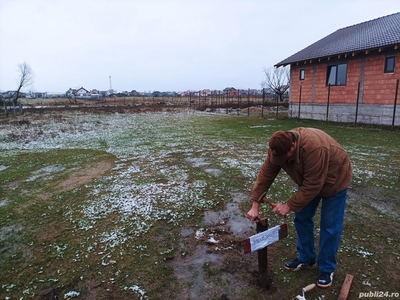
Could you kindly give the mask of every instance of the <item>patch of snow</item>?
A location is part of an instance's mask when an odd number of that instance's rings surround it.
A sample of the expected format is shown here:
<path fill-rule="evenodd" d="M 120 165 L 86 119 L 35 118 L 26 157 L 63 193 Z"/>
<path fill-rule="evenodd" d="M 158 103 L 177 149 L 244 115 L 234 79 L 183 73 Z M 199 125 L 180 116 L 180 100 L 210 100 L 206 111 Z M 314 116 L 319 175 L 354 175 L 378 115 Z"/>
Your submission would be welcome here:
<path fill-rule="evenodd" d="M 196 231 L 195 234 L 195 238 L 198 239 L 202 238 L 204 235 L 205 234 L 204 229 L 200 229 Z"/>
<path fill-rule="evenodd" d="M 215 239 L 212 235 L 211 237 L 207 239 L 207 243 L 216 244 L 220 242 L 216 240 Z"/>
<path fill-rule="evenodd" d="M 68 299 L 75 298 L 80 296 L 80 292 L 75 291 L 71 291 L 64 294 L 64 299 Z"/>
<path fill-rule="evenodd" d="M 139 294 L 141 300 L 144 299 L 148 299 L 147 295 L 146 297 L 146 292 L 139 287 L 140 286 L 134 285 L 129 287 L 124 287 L 123 290 L 127 290 L 135 292 L 137 294 Z"/>

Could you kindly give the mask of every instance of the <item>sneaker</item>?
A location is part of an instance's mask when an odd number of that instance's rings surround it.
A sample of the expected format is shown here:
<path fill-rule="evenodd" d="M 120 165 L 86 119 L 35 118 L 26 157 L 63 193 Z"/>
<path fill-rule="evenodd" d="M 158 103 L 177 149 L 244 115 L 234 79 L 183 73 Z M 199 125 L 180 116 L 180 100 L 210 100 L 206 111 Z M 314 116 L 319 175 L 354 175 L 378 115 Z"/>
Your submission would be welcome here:
<path fill-rule="evenodd" d="M 318 283 L 317 282 L 318 287 L 322 288 L 326 288 L 332 285 L 333 277 L 334 273 L 332 272 L 319 272 Z"/>
<path fill-rule="evenodd" d="M 298 259 L 296 258 L 295 260 L 288 262 L 287 261 L 284 265 L 284 268 L 289 271 L 297 271 L 301 269 L 310 268 L 314 268 L 316 265 L 316 263 L 309 264 L 302 262 Z"/>

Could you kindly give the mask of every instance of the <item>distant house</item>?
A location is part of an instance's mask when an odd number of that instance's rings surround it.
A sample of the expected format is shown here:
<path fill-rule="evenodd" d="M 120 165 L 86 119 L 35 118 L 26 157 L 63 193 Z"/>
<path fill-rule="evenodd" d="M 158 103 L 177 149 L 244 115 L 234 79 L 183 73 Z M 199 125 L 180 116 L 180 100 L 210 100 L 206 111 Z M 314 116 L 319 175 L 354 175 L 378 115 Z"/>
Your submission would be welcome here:
<path fill-rule="evenodd" d="M 36 92 L 30 91 L 30 92 L 26 94 L 26 98 L 29 99 L 33 99 L 37 98 L 44 99 L 49 98 L 49 96 L 48 92 Z"/>
<path fill-rule="evenodd" d="M 100 98 L 100 91 L 96 90 L 97 89 L 92 89 L 90 92 L 90 98 L 92 99 L 96 99 Z"/>
<path fill-rule="evenodd" d="M 75 98 L 76 94 L 76 89 L 73 89 L 71 88 L 67 90 L 65 94 L 67 98 Z"/>
<path fill-rule="evenodd" d="M 249 91 L 247 91 L 251 94 L 249 95 L 261 95 L 262 93 L 262 91 L 257 89 L 249 89 Z"/>
<path fill-rule="evenodd" d="M 209 89 L 204 89 L 200 91 L 199 90 L 200 96 L 210 96 L 211 94 L 211 90 Z"/>
<path fill-rule="evenodd" d="M 74 89 L 70 88 L 66 93 L 66 97 L 68 98 L 81 99 L 87 99 L 98 98 L 98 96 L 93 96 L 92 98 L 92 93 L 88 90 L 82 87 L 78 89 Z"/>
<path fill-rule="evenodd" d="M 392 124 L 394 112 L 396 117 L 396 125 L 400 125 L 400 108 L 395 112 L 395 101 L 398 94 L 400 98 L 398 83 L 400 78 L 400 12 L 340 29 L 280 62 L 274 66 L 278 67 L 290 65 L 291 71 L 291 87 L 289 116 L 325 120 L 327 116 L 327 108 L 329 107 L 329 121 L 354 122 L 357 115 L 358 122 L 376 124 Z"/>
<path fill-rule="evenodd" d="M 141 93 L 136 91 L 137 90 L 133 90 L 130 92 L 130 96 L 141 96 Z"/>
<path fill-rule="evenodd" d="M 228 96 L 229 97 L 234 97 L 239 95 L 239 91 L 236 89 L 232 87 L 228 87 L 223 90 L 224 94 Z"/>
<path fill-rule="evenodd" d="M 7 91 L 2 93 L 1 92 L 1 97 L 5 99 L 10 99 L 14 97 L 17 91 Z"/>
<path fill-rule="evenodd" d="M 90 92 L 86 89 L 82 87 L 78 89 L 75 92 L 76 98 L 90 98 Z"/>
<path fill-rule="evenodd" d="M 211 90 L 210 92 L 210 96 L 215 97 L 220 97 L 224 94 L 223 93 L 221 90 Z"/>
<path fill-rule="evenodd" d="M 67 90 L 65 94 L 67 95 L 65 96 L 73 95 L 75 93 L 76 89 L 73 89 L 71 88 Z"/>
<path fill-rule="evenodd" d="M 253 96 L 257 96 L 262 95 L 262 90 L 254 89 L 238 89 L 238 94 L 243 97 Z M 266 88 L 265 91 L 268 94 L 267 90 L 270 90 Z"/>

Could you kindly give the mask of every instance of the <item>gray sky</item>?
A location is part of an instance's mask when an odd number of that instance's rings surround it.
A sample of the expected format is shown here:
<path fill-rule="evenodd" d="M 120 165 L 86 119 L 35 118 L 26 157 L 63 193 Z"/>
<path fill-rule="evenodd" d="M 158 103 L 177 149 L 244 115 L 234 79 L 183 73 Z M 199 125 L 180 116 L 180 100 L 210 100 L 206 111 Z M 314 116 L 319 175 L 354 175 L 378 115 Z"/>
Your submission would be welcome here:
<path fill-rule="evenodd" d="M 35 75 L 34 84 L 29 89 L 40 92 L 64 92 L 71 88 L 84 87 L 88 89 L 106 90 L 110 88 L 110 75 L 113 88 L 119 91 L 176 91 L 208 89 L 223 89 L 229 86 L 242 89 L 259 88 L 263 77 L 263 69 L 268 68 L 338 29 L 394 13 L 400 12 L 400 0 L 201 0 L 0 0 L 0 92 L 17 88 L 18 64 L 25 62 L 30 65 Z"/>

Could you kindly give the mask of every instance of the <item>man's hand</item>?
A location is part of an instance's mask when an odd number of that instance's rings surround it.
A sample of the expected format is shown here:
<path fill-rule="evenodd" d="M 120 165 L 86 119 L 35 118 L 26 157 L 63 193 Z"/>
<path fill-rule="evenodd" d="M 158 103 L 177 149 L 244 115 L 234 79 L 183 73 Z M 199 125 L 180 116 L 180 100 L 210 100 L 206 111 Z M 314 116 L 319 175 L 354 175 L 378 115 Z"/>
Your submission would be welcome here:
<path fill-rule="evenodd" d="M 255 221 L 254 220 L 259 217 L 259 205 L 261 205 L 257 202 L 253 202 L 252 208 L 250 210 L 247 214 L 247 216 L 246 214 L 247 218 L 251 221 Z"/>
<path fill-rule="evenodd" d="M 291 210 L 288 204 L 285 203 L 285 204 L 278 203 L 274 205 L 274 207 L 273 212 L 278 215 L 281 216 L 286 216 L 290 211 Z"/>

